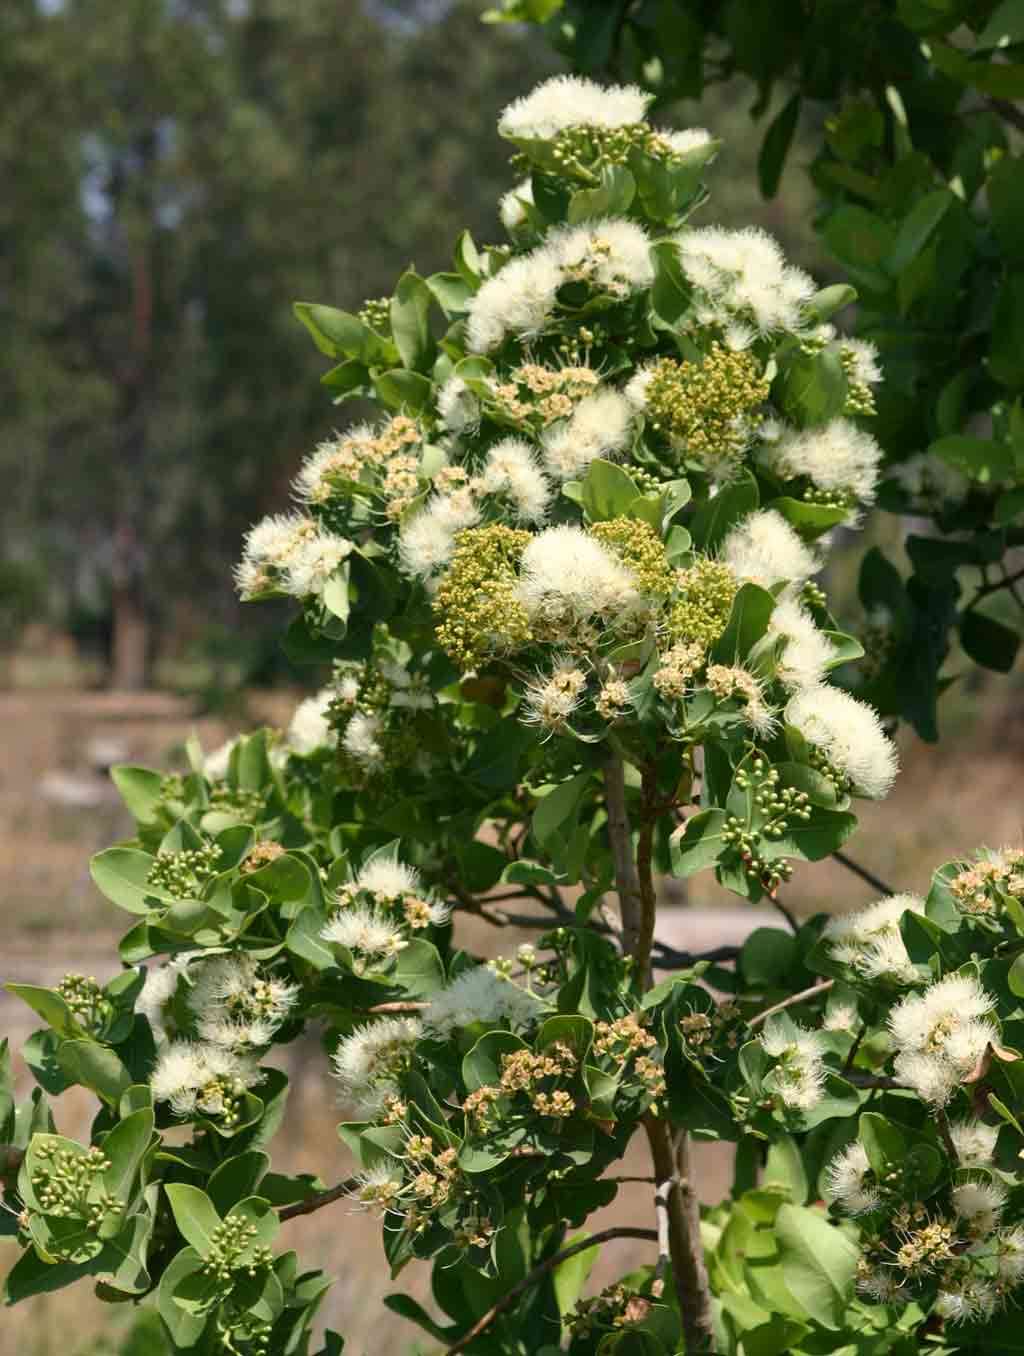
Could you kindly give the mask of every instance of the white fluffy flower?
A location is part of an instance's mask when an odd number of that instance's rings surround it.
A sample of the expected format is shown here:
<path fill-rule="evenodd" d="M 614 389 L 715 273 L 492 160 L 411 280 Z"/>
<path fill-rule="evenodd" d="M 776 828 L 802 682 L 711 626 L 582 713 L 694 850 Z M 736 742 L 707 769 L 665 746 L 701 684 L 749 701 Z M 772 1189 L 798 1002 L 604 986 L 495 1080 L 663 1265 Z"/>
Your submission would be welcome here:
<path fill-rule="evenodd" d="M 161 1053 L 150 1077 L 150 1085 L 155 1101 L 167 1101 L 176 1115 L 184 1117 L 198 1111 L 211 1115 L 220 1114 L 225 1108 L 227 1098 L 238 1095 L 259 1082 L 262 1076 L 254 1060 L 229 1049 L 205 1043 L 176 1040 Z"/>
<path fill-rule="evenodd" d="M 208 780 L 222 780 L 227 776 L 231 754 L 237 741 L 231 738 L 209 753 L 203 755 L 203 772 Z"/>
<path fill-rule="evenodd" d="M 335 736 L 328 723 L 327 714 L 334 692 L 327 688 L 301 702 L 294 712 L 286 734 L 286 741 L 289 749 L 298 754 L 309 754 L 319 748 L 333 746 Z"/>
<path fill-rule="evenodd" d="M 427 509 L 418 513 L 402 526 L 399 541 L 399 552 L 402 565 L 408 574 L 423 579 L 428 579 L 443 569 L 449 562 L 454 551 L 454 533 L 435 515 Z"/>
<path fill-rule="evenodd" d="M 341 740 L 341 747 L 352 759 L 366 770 L 372 770 L 380 765 L 383 760 L 383 749 L 380 742 L 383 727 L 380 719 L 377 715 L 357 712 L 349 720 Z"/>
<path fill-rule="evenodd" d="M 915 502 L 930 512 L 936 512 L 948 504 L 959 504 L 965 499 L 970 489 L 970 479 L 956 468 L 933 455 L 920 454 L 889 468 L 888 472 Z"/>
<path fill-rule="evenodd" d="M 314 521 L 306 515 L 295 513 L 270 515 L 251 527 L 245 538 L 245 555 L 251 559 L 279 566 L 284 566 L 299 542 L 315 534 L 317 529 Z"/>
<path fill-rule="evenodd" d="M 712 140 L 710 132 L 703 128 L 695 127 L 681 130 L 662 130 L 659 135 L 670 147 L 675 156 L 684 156 L 695 150 L 705 148 Z"/>
<path fill-rule="evenodd" d="M 829 943 L 832 957 L 840 963 L 850 965 L 866 978 L 886 978 L 901 983 L 914 983 L 918 974 L 906 950 L 898 924 L 906 911 L 923 914 L 925 910 L 925 901 L 914 894 L 899 894 L 881 900 L 863 909 L 831 918 L 821 934 Z"/>
<path fill-rule="evenodd" d="M 623 390 L 624 397 L 636 411 L 644 411 L 647 406 L 649 388 L 655 374 L 655 365 L 647 364 L 636 369 Z"/>
<path fill-rule="evenodd" d="M 175 994 L 180 976 L 187 973 L 193 956 L 186 954 L 175 958 L 165 964 L 148 968 L 143 986 L 136 1000 L 136 1010 L 146 1017 L 155 1035 L 160 1038 L 164 1032 L 164 1007 Z"/>
<path fill-rule="evenodd" d="M 627 448 L 631 437 L 633 408 L 627 398 L 611 388 L 605 388 L 582 399 L 569 419 L 553 426 L 543 436 L 543 456 L 546 467 L 556 478 L 562 481 L 581 477 L 595 459 L 611 457 Z"/>
<path fill-rule="evenodd" d="M 950 1134 L 961 1167 L 984 1167 L 991 1163 L 994 1155 L 999 1132 L 998 1126 L 989 1126 L 976 1119 L 952 1122 L 950 1128 Z"/>
<path fill-rule="evenodd" d="M 970 1233 L 976 1237 L 984 1237 L 994 1230 L 1006 1201 L 1006 1192 L 996 1185 L 982 1182 L 968 1182 L 953 1188 L 951 1195 L 954 1212 L 966 1225 Z"/>
<path fill-rule="evenodd" d="M 511 260 L 495 275 L 485 281 L 471 300 L 467 318 L 467 340 L 470 351 L 485 352 L 498 346 L 507 335 L 532 336 L 541 332 L 554 306 L 556 294 L 563 280 L 559 263 L 547 244 L 527 254 Z"/>
<path fill-rule="evenodd" d="M 845 1212 L 854 1215 L 869 1212 L 877 1208 L 880 1202 L 879 1190 L 872 1184 L 866 1184 L 866 1179 L 871 1171 L 868 1155 L 859 1141 L 853 1141 L 832 1159 L 827 1170 L 827 1179 L 829 1191 L 836 1202 Z"/>
<path fill-rule="evenodd" d="M 648 238 L 641 227 L 625 219 L 608 218 L 554 231 L 543 245 L 506 263 L 497 274 L 485 281 L 471 301 L 467 318 L 467 340 L 470 351 L 485 352 L 499 345 L 507 336 L 530 337 L 542 332 L 554 307 L 558 289 L 566 281 L 584 281 L 592 287 L 617 298 L 625 298 L 630 292 L 650 285 L 654 278 Z"/>
<path fill-rule="evenodd" d="M 777 676 L 789 689 L 796 691 L 820 683 L 837 653 L 831 641 L 816 625 L 810 613 L 796 599 L 783 598 L 776 605 L 772 614 L 767 636 L 770 640 L 780 638 L 786 643 L 778 662 Z"/>
<path fill-rule="evenodd" d="M 767 464 L 784 478 L 807 477 L 818 490 L 851 495 L 860 503 L 870 503 L 874 497 L 882 452 L 876 440 L 847 418 L 835 418 L 827 424 L 802 430 L 788 429 L 780 439 L 766 448 L 763 455 Z"/>
<path fill-rule="evenodd" d="M 542 82 L 527 95 L 515 100 L 503 110 L 498 123 L 499 135 L 512 140 L 550 140 L 567 128 L 585 126 L 612 129 L 642 122 L 654 96 L 635 86 L 602 86 L 591 80 L 577 76 L 559 75 Z"/>
<path fill-rule="evenodd" d="M 415 870 L 393 856 L 376 856 L 364 864 L 357 873 L 354 883 L 354 889 L 371 893 L 383 900 L 394 900 L 406 894 L 416 894 L 421 888 L 420 877 Z"/>
<path fill-rule="evenodd" d="M 857 338 L 844 338 L 842 344 L 843 351 L 851 358 L 851 375 L 853 380 L 867 386 L 875 385 L 881 382 L 883 375 L 879 364 L 877 348 L 872 342 Z"/>
<path fill-rule="evenodd" d="M 820 1039 L 814 1032 L 797 1026 L 795 1036 L 789 1024 L 773 1017 L 766 1022 L 759 1039 L 765 1051 L 777 1061 L 771 1075 L 777 1094 L 786 1107 L 805 1111 L 810 1110 L 821 1100 L 826 1071 Z"/>
<path fill-rule="evenodd" d="M 285 564 L 284 585 L 286 592 L 299 599 L 320 595 L 330 578 L 351 553 L 353 544 L 347 539 L 332 533 L 320 531 L 314 535 L 306 538 L 299 543 L 289 556 Z"/>
<path fill-rule="evenodd" d="M 437 396 L 437 409 L 443 423 L 450 432 L 457 434 L 474 427 L 478 424 L 480 415 L 480 403 L 463 379 L 457 376 L 452 376 L 441 387 Z"/>
<path fill-rule="evenodd" d="M 684 230 L 676 238 L 684 270 L 692 282 L 707 295 L 712 308 L 723 312 L 722 321 L 734 312 L 750 320 L 760 331 L 799 330 L 802 326 L 801 309 L 816 291 L 813 280 L 801 270 L 787 264 L 780 246 L 771 236 L 758 228 L 729 230 L 718 226 Z"/>
<path fill-rule="evenodd" d="M 392 1017 L 359 1027 L 340 1042 L 332 1058 L 333 1070 L 341 1085 L 343 1097 L 353 1101 L 366 1113 L 371 1114 L 380 1108 L 387 1096 L 397 1091 L 396 1078 L 409 1064 L 412 1050 L 422 1033 L 421 1023 L 412 1017 Z"/>
<path fill-rule="evenodd" d="M 186 1004 L 197 1018 L 197 1029 L 201 1038 L 208 1043 L 234 1049 L 267 1045 L 285 1020 L 297 1000 L 298 992 L 296 987 L 283 981 L 262 975 L 257 960 L 246 952 L 213 957 L 197 962 L 189 974 L 190 986 Z"/>
<path fill-rule="evenodd" d="M 518 595 L 530 618 L 551 625 L 570 624 L 594 617 L 616 618 L 634 611 L 640 600 L 632 573 L 600 543 L 577 526 L 561 525 L 544 531 L 532 539 L 523 553 Z"/>
<path fill-rule="evenodd" d="M 654 269 L 650 254 L 650 242 L 642 226 L 623 218 L 604 218 L 574 226 L 561 228 L 551 235 L 548 245 L 566 278 L 582 277 L 593 281 L 600 289 L 620 296 L 650 286 L 654 278 Z"/>
<path fill-rule="evenodd" d="M 996 1002 L 973 976 L 952 974 L 928 987 L 923 994 L 907 996 L 889 1013 L 888 1025 L 897 1051 L 895 1066 L 897 1076 L 916 1090 L 923 1099 L 942 1106 L 962 1081 L 973 1069 L 997 1033 L 989 1015 Z"/>
<path fill-rule="evenodd" d="M 515 187 L 504 194 L 500 200 L 499 211 L 501 222 L 509 233 L 514 233 L 527 221 L 524 203 L 533 204 L 532 180 L 528 177 L 519 182 Z"/>
<path fill-rule="evenodd" d="M 528 523 L 538 523 L 545 518 L 553 491 L 537 463 L 532 448 L 522 439 L 508 437 L 491 446 L 479 477 L 479 489 L 485 493 L 505 495 L 511 502 L 518 518 Z"/>
<path fill-rule="evenodd" d="M 394 956 L 408 944 L 401 932 L 391 920 L 374 909 L 358 906 L 349 906 L 341 909 L 321 928 L 320 937 L 326 942 L 344 947 L 359 957 L 380 960 Z"/>
<path fill-rule="evenodd" d="M 894 745 L 884 732 L 878 716 L 872 708 L 838 688 L 820 685 L 804 689 L 793 696 L 786 709 L 786 720 L 799 731 L 808 742 L 822 751 L 834 767 L 849 779 L 854 793 L 870 799 L 882 799 L 890 790 L 898 768 L 897 752 Z"/>
<path fill-rule="evenodd" d="M 721 545 L 720 558 L 731 567 L 740 582 L 751 582 L 769 590 L 779 583 L 802 584 L 820 569 L 820 563 L 814 552 L 804 543 L 792 527 L 775 509 L 752 512 L 732 528 Z"/>
<path fill-rule="evenodd" d="M 433 996 L 423 1018 L 424 1035 L 443 1041 L 452 1034 L 476 1023 L 491 1027 L 505 1022 L 512 1030 L 522 1030 L 538 1018 L 544 1011 L 543 1001 L 482 964 L 474 969 L 464 971 L 445 989 Z"/>
<path fill-rule="evenodd" d="M 998 1235 L 997 1246 L 997 1273 L 1000 1280 L 1010 1285 L 1019 1285 L 1024 1278 L 1024 1228 L 1018 1226 L 1004 1230 Z"/>

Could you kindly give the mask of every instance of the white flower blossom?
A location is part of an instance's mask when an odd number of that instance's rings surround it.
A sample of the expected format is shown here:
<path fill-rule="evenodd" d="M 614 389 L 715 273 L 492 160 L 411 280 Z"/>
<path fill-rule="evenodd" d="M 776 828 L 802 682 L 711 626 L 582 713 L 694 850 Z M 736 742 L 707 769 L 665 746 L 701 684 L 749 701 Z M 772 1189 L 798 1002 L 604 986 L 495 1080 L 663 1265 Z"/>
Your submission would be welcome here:
<path fill-rule="evenodd" d="M 970 1234 L 976 1238 L 985 1237 L 995 1229 L 1006 1201 L 1006 1192 L 995 1184 L 975 1181 L 956 1186 L 951 1191 L 954 1214 L 965 1223 Z"/>
<path fill-rule="evenodd" d="M 544 531 L 532 539 L 523 553 L 518 595 L 530 618 L 549 625 L 570 624 L 596 617 L 618 619 L 634 611 L 641 600 L 632 575 L 601 543 L 578 527 L 562 525 Z"/>
<path fill-rule="evenodd" d="M 521 521 L 537 524 L 545 519 L 552 495 L 552 488 L 538 466 L 533 450 L 523 439 L 508 437 L 491 446 L 479 477 L 479 488 L 483 493 L 504 495 L 510 500 L 517 516 Z"/>
<path fill-rule="evenodd" d="M 156 1037 L 160 1039 L 164 1034 L 164 1008 L 175 994 L 180 976 L 187 974 L 194 955 L 184 954 L 170 960 L 165 964 L 148 968 L 143 987 L 136 1000 L 136 1010 L 146 1017 Z"/>
<path fill-rule="evenodd" d="M 443 423 L 450 432 L 458 434 L 476 427 L 480 417 L 480 402 L 463 379 L 457 376 L 450 376 L 440 389 L 437 396 L 437 409 Z"/>
<path fill-rule="evenodd" d="M 523 1030 L 545 1012 L 543 1001 L 483 964 L 463 972 L 443 990 L 433 996 L 422 1018 L 424 1034 L 434 1039 L 444 1040 L 454 1033 L 478 1022 L 491 1028 L 505 1022 L 512 1030 Z"/>
<path fill-rule="evenodd" d="M 254 1059 L 223 1047 L 200 1042 L 174 1041 L 161 1053 L 150 1077 L 150 1085 L 154 1100 L 168 1102 L 175 1115 L 186 1117 L 198 1111 L 210 1115 L 220 1114 L 225 1108 L 228 1097 L 236 1096 L 260 1082 L 262 1075 Z"/>
<path fill-rule="evenodd" d="M 388 1017 L 360 1026 L 340 1042 L 332 1058 L 333 1071 L 340 1083 L 343 1098 L 356 1103 L 363 1113 L 372 1114 L 380 1109 L 387 1096 L 397 1093 L 396 1078 L 409 1063 L 413 1048 L 422 1035 L 422 1024 L 413 1017 Z"/>
<path fill-rule="evenodd" d="M 997 1126 L 989 1126 L 976 1119 L 963 1120 L 950 1123 L 950 1135 L 961 1167 L 985 1167 L 992 1163 L 998 1138 L 999 1130 Z"/>
<path fill-rule="evenodd" d="M 806 1111 L 812 1109 L 821 1100 L 826 1074 L 820 1038 L 813 1032 L 798 1026 L 794 1035 L 790 1025 L 774 1016 L 765 1023 L 760 1038 L 764 1050 L 777 1061 L 771 1075 L 778 1096 L 786 1107 Z"/>
<path fill-rule="evenodd" d="M 499 214 L 503 225 L 510 235 L 524 225 L 527 219 L 524 203 L 533 205 L 532 179 L 528 177 L 519 182 L 514 188 L 506 192 L 500 199 Z"/>
<path fill-rule="evenodd" d="M 820 562 L 812 549 L 806 545 L 786 520 L 774 509 L 752 512 L 729 531 L 720 548 L 720 558 L 732 568 L 740 582 L 751 582 L 769 590 L 781 583 L 802 584 L 820 569 Z"/>
<path fill-rule="evenodd" d="M 350 757 L 366 771 L 373 771 L 383 763 L 384 752 L 380 742 L 383 726 L 379 715 L 357 712 L 351 718 L 346 726 L 341 741 L 341 747 Z"/>
<path fill-rule="evenodd" d="M 1024 1281 L 1024 1228 L 1018 1226 L 1002 1230 L 997 1238 L 996 1268 L 999 1280 L 1014 1287 Z"/>
<path fill-rule="evenodd" d="M 849 965 L 866 978 L 873 979 L 886 978 L 897 983 L 914 983 L 919 976 L 906 950 L 899 928 L 900 920 L 905 912 L 924 914 L 925 901 L 914 894 L 899 894 L 881 900 L 863 909 L 834 917 L 826 924 L 822 936 L 829 943 L 831 956 L 839 963 Z"/>
<path fill-rule="evenodd" d="M 197 1018 L 197 1031 L 203 1041 L 233 1049 L 266 1046 L 287 1018 L 298 997 L 298 988 L 281 980 L 261 974 L 258 961 L 246 952 L 211 957 L 196 962 L 189 974 L 190 987 L 187 996 L 187 1005 Z"/>
<path fill-rule="evenodd" d="M 897 1077 L 915 1089 L 924 1100 L 943 1106 L 965 1077 L 970 1074 L 996 1035 L 990 1016 L 995 1000 L 972 975 L 952 974 L 931 985 L 920 995 L 908 995 L 890 1011 L 888 1025 L 896 1050 L 895 1068 Z"/>
<path fill-rule="evenodd" d="M 810 613 L 796 599 L 783 597 L 775 606 L 766 635 L 769 640 L 782 639 L 785 644 L 778 662 L 777 675 L 781 682 L 793 692 L 821 683 L 837 652 L 832 642 L 816 625 Z"/>
<path fill-rule="evenodd" d="M 670 147 L 675 156 L 684 156 L 693 151 L 706 147 L 712 140 L 710 132 L 703 128 L 694 127 L 680 130 L 663 130 L 658 134 Z"/>
<path fill-rule="evenodd" d="M 860 1142 L 855 1140 L 832 1159 L 827 1170 L 827 1179 L 829 1191 L 837 1204 L 847 1213 L 853 1215 L 867 1213 L 877 1208 L 880 1203 L 880 1193 L 874 1185 L 865 1183 L 871 1170 L 868 1155 Z"/>
<path fill-rule="evenodd" d="M 392 957 L 408 945 L 399 928 L 387 917 L 374 909 L 360 906 L 343 907 L 321 928 L 320 937 L 326 942 L 344 947 L 361 958 L 381 961 Z"/>
<path fill-rule="evenodd" d="M 331 688 L 325 688 L 315 695 L 304 700 L 298 705 L 289 724 L 286 735 L 287 746 L 292 752 L 302 755 L 309 754 L 320 748 L 333 746 L 336 736 L 329 726 L 327 713 L 334 694 Z"/>
<path fill-rule="evenodd" d="M 608 459 L 625 450 L 631 440 L 633 408 L 627 397 L 609 387 L 582 398 L 569 419 L 552 426 L 543 436 L 542 454 L 546 468 L 560 481 L 582 477 L 592 462 L 599 458 Z"/>
<path fill-rule="evenodd" d="M 527 95 L 515 100 L 504 109 L 499 119 L 498 128 L 500 136 L 514 140 L 550 140 L 567 128 L 587 126 L 611 129 L 641 123 L 654 96 L 635 86 L 602 86 L 590 79 L 560 74 L 542 82 Z"/>
<path fill-rule="evenodd" d="M 524 337 L 540 334 L 555 304 L 556 294 L 563 281 L 561 269 L 549 246 L 545 245 L 527 254 L 511 260 L 496 274 L 486 280 L 472 298 L 467 315 L 467 339 L 470 352 L 485 352 L 497 347 L 508 334 Z"/>
<path fill-rule="evenodd" d="M 761 229 L 753 227 L 737 230 L 711 226 L 679 232 L 676 239 L 684 271 L 697 288 L 706 294 L 712 313 L 718 312 L 723 325 L 735 314 L 753 323 L 762 333 L 776 331 L 798 331 L 804 328 L 802 308 L 816 290 L 813 280 L 801 270 L 787 264 L 781 248 L 773 238 Z"/>
<path fill-rule="evenodd" d="M 807 477 L 817 489 L 841 495 L 848 494 L 861 503 L 870 503 L 873 499 L 883 452 L 875 439 L 846 418 L 834 418 L 827 424 L 802 430 L 788 429 L 777 442 L 766 446 L 762 455 L 766 464 L 784 478 Z"/>
<path fill-rule="evenodd" d="M 872 342 L 857 338 L 848 338 L 844 337 L 842 343 L 843 352 L 849 355 L 851 362 L 851 376 L 854 381 L 871 387 L 881 382 L 883 375 L 879 364 L 877 347 Z"/>
<path fill-rule="evenodd" d="M 372 893 L 381 901 L 398 899 L 406 894 L 415 894 L 421 890 L 420 875 L 412 868 L 394 856 L 374 856 L 359 869 L 353 884 L 355 890 Z"/>
<path fill-rule="evenodd" d="M 786 720 L 799 731 L 808 742 L 822 751 L 834 767 L 849 780 L 855 794 L 871 799 L 882 799 L 890 790 L 898 769 L 896 747 L 884 732 L 878 715 L 871 707 L 836 687 L 818 685 L 796 692 L 786 708 Z"/>

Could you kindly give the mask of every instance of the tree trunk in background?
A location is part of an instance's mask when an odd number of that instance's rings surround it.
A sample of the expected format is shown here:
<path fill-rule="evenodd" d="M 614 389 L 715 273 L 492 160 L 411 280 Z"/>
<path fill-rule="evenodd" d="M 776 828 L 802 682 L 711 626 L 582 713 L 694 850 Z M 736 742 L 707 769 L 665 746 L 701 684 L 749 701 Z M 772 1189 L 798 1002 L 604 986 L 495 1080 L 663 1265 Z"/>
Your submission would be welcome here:
<path fill-rule="evenodd" d="M 148 684 L 149 627 L 143 603 L 135 580 L 130 579 L 122 585 L 115 584 L 112 594 L 112 637 L 109 685 L 115 691 L 137 691 L 145 688 Z"/>

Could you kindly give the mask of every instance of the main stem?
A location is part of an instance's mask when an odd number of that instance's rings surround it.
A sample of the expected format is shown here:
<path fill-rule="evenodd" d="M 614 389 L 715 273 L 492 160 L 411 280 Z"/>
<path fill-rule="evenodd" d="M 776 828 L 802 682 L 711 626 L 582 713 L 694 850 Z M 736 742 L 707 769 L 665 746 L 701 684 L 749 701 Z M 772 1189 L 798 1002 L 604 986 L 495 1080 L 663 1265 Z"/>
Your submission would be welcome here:
<path fill-rule="evenodd" d="M 686 1353 L 691 1356 L 714 1351 L 710 1291 L 700 1235 L 699 1205 L 691 1180 L 688 1137 L 683 1131 L 676 1136 L 665 1118 L 649 1115 L 643 1119 L 659 1190 L 669 1184 L 667 1191 L 669 1249 Z M 635 959 L 637 980 L 645 990 L 651 986 L 650 956 L 654 932 L 656 898 L 653 877 L 653 839 L 657 797 L 653 771 L 644 771 L 641 797 L 642 815 L 635 859 L 626 800 L 623 762 L 619 756 L 609 751 L 605 766 L 605 789 L 610 843 L 615 867 L 623 930 L 623 949 Z"/>

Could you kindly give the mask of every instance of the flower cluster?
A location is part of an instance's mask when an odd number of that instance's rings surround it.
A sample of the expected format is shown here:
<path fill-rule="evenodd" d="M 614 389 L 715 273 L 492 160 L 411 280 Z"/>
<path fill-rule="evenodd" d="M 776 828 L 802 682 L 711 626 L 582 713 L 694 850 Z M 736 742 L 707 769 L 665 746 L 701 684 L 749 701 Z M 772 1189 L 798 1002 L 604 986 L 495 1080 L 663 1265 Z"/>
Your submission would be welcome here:
<path fill-rule="evenodd" d="M 385 967 L 408 945 L 410 937 L 427 928 L 444 926 L 451 911 L 424 889 L 416 872 L 390 854 L 375 854 L 366 861 L 353 879 L 339 887 L 334 896 L 335 911 L 320 932 L 322 940 L 349 952 L 354 973 L 359 974 Z"/>
<path fill-rule="evenodd" d="M 833 960 L 852 969 L 856 975 L 870 981 L 882 981 L 897 985 L 918 983 L 919 975 L 906 950 L 900 930 L 900 921 L 906 912 L 921 914 L 925 913 L 925 901 L 916 895 L 900 894 L 882 899 L 863 909 L 834 917 L 827 923 L 823 933 Z"/>
<path fill-rule="evenodd" d="M 1024 849 L 1017 847 L 1006 847 L 997 851 L 982 850 L 972 862 L 963 864 L 949 880 L 949 889 L 960 911 L 967 915 L 979 918 L 997 918 L 1005 907 L 1006 900 L 1024 900 Z"/>
<path fill-rule="evenodd" d="M 889 1028 L 896 1051 L 895 1066 L 897 1076 L 916 1091 L 923 1100 L 943 1107 L 961 1083 L 974 1074 L 990 1043 L 998 1041 L 998 1031 L 990 1015 L 997 1002 L 972 973 L 954 973 L 928 986 L 922 994 L 911 994 L 901 1000 L 889 1013 Z"/>

